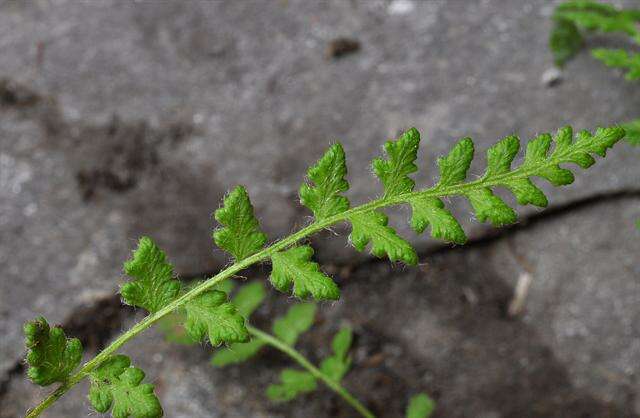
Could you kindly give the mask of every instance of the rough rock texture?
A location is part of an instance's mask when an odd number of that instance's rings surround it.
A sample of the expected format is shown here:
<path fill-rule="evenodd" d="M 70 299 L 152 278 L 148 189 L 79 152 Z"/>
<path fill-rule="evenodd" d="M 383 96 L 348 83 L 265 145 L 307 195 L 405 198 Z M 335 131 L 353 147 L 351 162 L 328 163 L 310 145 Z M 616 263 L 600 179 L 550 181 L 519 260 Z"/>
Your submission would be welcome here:
<path fill-rule="evenodd" d="M 382 142 L 409 126 L 416 126 L 424 135 L 417 184 L 428 185 L 434 180 L 434 161 L 461 136 L 472 136 L 481 151 L 506 134 L 517 133 L 524 138 L 568 124 L 584 129 L 637 117 L 640 99 L 632 85 L 583 54 L 567 66 L 562 82 L 548 89 L 540 80 L 553 63 L 546 45 L 553 3 L 500 1 L 343 1 L 313 2 L 288 0 L 264 2 L 86 2 L 52 1 L 0 2 L 0 308 L 0 415 L 14 418 L 39 391 L 21 381 L 22 322 L 42 313 L 53 322 L 75 325 L 95 349 L 124 321 L 112 296 L 121 282 L 121 265 L 140 234 L 149 234 L 165 248 L 183 278 L 216 270 L 226 263 L 225 255 L 211 247 L 211 216 L 225 191 L 239 183 L 247 185 L 265 230 L 275 239 L 306 223 L 308 213 L 296 204 L 296 192 L 306 169 L 333 140 L 343 141 L 349 161 L 352 202 L 360 202 L 380 194 L 380 187 L 369 175 L 369 161 L 379 153 Z M 324 313 L 359 324 L 363 348 L 387 352 L 392 360 L 381 373 L 396 382 L 367 369 L 353 374 L 351 386 L 360 394 L 374 393 L 395 417 L 406 397 L 391 396 L 401 384 L 409 392 L 426 388 L 437 396 L 447 416 L 524 416 L 523 408 L 538 404 L 542 415 L 574 416 L 571 401 L 597 416 L 625 416 L 638 407 L 638 330 L 632 326 L 638 315 L 638 237 L 631 224 L 639 216 L 637 200 L 620 198 L 605 206 L 596 196 L 638 189 L 640 151 L 622 143 L 595 167 L 577 176 L 576 184 L 560 191 L 546 186 L 552 205 L 568 205 L 581 199 L 594 199 L 574 218 L 571 213 L 483 248 L 437 256 L 438 274 L 423 283 L 414 269 L 360 266 L 359 280 L 345 287 L 345 300 Z M 313 416 L 352 413 L 326 393 L 314 400 L 269 410 L 260 389 L 282 363 L 278 356 L 232 371 L 234 382 L 192 360 L 195 354 L 160 345 L 161 365 L 145 367 L 155 380 L 161 378 L 169 416 L 260 416 L 297 416 L 313 409 Z M 511 264 L 521 256 L 527 258 L 534 281 L 524 318 L 507 321 L 500 316 L 521 272 Z M 320 260 L 355 266 L 366 258 L 344 250 L 344 238 L 314 239 Z M 471 220 L 466 202 L 450 201 L 471 237 L 484 237 L 489 229 Z M 326 48 L 337 38 L 357 39 L 361 49 L 336 59 L 327 59 Z M 395 215 L 396 225 L 426 254 L 440 247 L 426 236 L 415 237 Z M 80 391 L 50 416 L 82 416 Z M 346 304 L 362 291 L 371 295 L 373 307 L 368 314 Z M 136 347 L 138 358 L 152 362 L 158 336 Z M 104 312 L 99 327 L 75 322 L 86 312 Z M 197 399 L 196 406 L 181 405 L 187 392 Z M 417 316 L 419 320 L 403 329 L 398 322 Z M 484 162 L 480 152 L 473 171 L 480 174 Z M 536 209 L 520 208 L 521 214 L 536 214 Z M 311 353 L 319 344 L 307 341 Z M 380 314 L 391 303 L 396 309 Z M 408 343 L 416 335 L 422 343 Z"/>

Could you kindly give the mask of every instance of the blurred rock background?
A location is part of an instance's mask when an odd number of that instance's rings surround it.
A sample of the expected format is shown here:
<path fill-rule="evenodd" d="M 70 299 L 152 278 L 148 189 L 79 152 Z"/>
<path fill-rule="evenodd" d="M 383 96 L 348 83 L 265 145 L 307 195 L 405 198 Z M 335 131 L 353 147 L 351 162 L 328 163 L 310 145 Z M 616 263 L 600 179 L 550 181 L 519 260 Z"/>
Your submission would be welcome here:
<path fill-rule="evenodd" d="M 212 214 L 227 189 L 245 183 L 265 231 L 275 240 L 308 222 L 308 214 L 297 202 L 297 190 L 306 170 L 332 141 L 341 140 L 347 152 L 351 202 L 364 202 L 382 191 L 370 174 L 369 161 L 379 154 L 382 142 L 415 125 L 423 134 L 418 185 L 430 185 L 435 179 L 435 160 L 462 136 L 473 136 L 479 152 L 472 171 L 480 175 L 484 162 L 482 151 L 505 135 L 516 133 L 524 139 L 570 124 L 579 129 L 622 122 L 640 115 L 640 88 L 582 53 L 551 83 L 552 60 L 546 45 L 554 2 L 514 0 L 450 1 L 395 0 L 160 2 L 0 1 L 0 360 L 0 418 L 16 418 L 47 393 L 24 380 L 22 323 L 40 314 L 82 339 L 91 355 L 142 314 L 120 306 L 116 291 L 124 279 L 120 268 L 141 234 L 149 235 L 165 249 L 184 280 L 215 272 L 227 263 L 226 256 L 211 244 Z M 591 170 L 578 173 L 575 185 L 559 190 L 540 182 L 552 203 L 547 211 L 519 207 L 521 223 L 498 232 L 473 220 L 465 200 L 449 201 L 471 238 L 469 246 L 454 248 L 413 233 L 405 226 L 406 211 L 393 212 L 392 222 L 420 250 L 421 268 L 409 268 L 371 259 L 345 247 L 345 236 L 323 235 L 312 240 L 322 265 L 336 276 L 344 292 L 340 303 L 322 304 L 317 325 L 302 339 L 302 350 L 315 360 L 325 352 L 331 335 L 345 322 L 355 327 L 354 368 L 344 383 L 381 417 L 399 417 L 410 395 L 424 390 L 438 401 L 436 417 L 626 417 L 640 415 L 640 232 L 633 227 L 640 214 L 640 150 L 622 142 Z M 286 405 L 270 405 L 263 390 L 289 361 L 272 351 L 246 364 L 221 370 L 209 366 L 210 347 L 182 347 L 165 343 L 157 331 L 148 332 L 125 349 L 157 386 L 167 417 L 353 417 L 353 411 L 327 389 Z M 76 389 L 43 416 L 85 417 L 90 409 L 83 389 Z M 255 318 L 261 325 L 294 301 L 274 292 Z M 528 276 L 532 283 L 522 308 L 510 312 L 516 284 Z M 622 40 L 598 37 L 588 42 L 614 44 Z M 269 267 L 254 269 L 251 276 L 264 279 Z"/>

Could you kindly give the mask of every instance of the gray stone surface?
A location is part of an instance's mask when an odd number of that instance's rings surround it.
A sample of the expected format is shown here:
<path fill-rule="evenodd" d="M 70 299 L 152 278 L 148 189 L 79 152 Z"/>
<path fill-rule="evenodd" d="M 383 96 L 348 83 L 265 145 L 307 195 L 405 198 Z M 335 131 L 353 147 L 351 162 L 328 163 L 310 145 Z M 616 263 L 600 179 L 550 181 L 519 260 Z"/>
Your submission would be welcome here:
<path fill-rule="evenodd" d="M 114 293 L 121 279 L 120 266 L 140 234 L 149 234 L 165 248 L 182 277 L 215 270 L 227 263 L 224 254 L 211 248 L 211 216 L 225 191 L 239 183 L 247 185 L 265 230 L 275 239 L 308 222 L 307 213 L 297 205 L 295 194 L 306 169 L 332 141 L 341 140 L 348 152 L 352 202 L 361 202 L 380 194 L 380 187 L 369 174 L 369 161 L 379 153 L 382 142 L 409 126 L 417 126 L 424 135 L 418 184 L 425 185 L 434 181 L 434 161 L 461 136 L 473 136 L 480 151 L 514 131 L 524 138 L 568 124 L 584 129 L 637 117 L 640 98 L 624 79 L 583 54 L 567 66 L 562 82 L 549 89 L 540 80 L 552 64 L 546 44 L 552 3 L 504 1 L 352 1 L 310 2 L 289 0 L 268 2 L 92 2 L 54 1 L 0 2 L 0 269 L 0 376 L 6 376 L 22 355 L 21 323 L 41 313 L 55 323 L 68 323 L 75 313 Z M 522 322 L 557 353 L 568 382 L 617 405 L 628 405 L 618 398 L 629 392 L 584 371 L 589 361 L 611 356 L 624 341 L 637 348 L 637 334 L 613 331 L 607 321 L 628 321 L 638 312 L 617 297 L 638 298 L 637 293 L 605 293 L 638 277 L 637 252 L 628 254 L 630 266 L 613 274 L 603 269 L 615 264 L 588 251 L 593 241 L 621 258 L 627 249 L 609 226 L 587 237 L 573 238 L 576 249 L 541 266 L 536 258 L 559 253 L 539 240 L 519 243 L 519 252 L 536 254 L 530 262 L 540 269 L 563 268 L 566 274 L 582 270 L 588 285 L 557 292 L 562 275 L 538 279 L 549 288 L 540 290 L 554 301 L 531 307 Z M 554 205 L 607 192 L 638 189 L 640 150 L 624 144 L 590 171 L 578 173 L 576 185 L 560 190 L 545 187 Z M 320 260 L 355 264 L 364 258 L 344 248 L 344 238 L 314 240 Z M 325 48 L 332 39 L 343 36 L 359 40 L 362 49 L 337 60 L 326 59 Z M 472 237 L 482 237 L 489 229 L 472 221 L 466 202 L 455 199 L 450 204 Z M 593 330 L 579 320 L 608 324 L 591 340 L 608 341 L 601 349 L 573 358 Z M 608 360 L 603 367 L 633 386 L 625 375 L 635 354 Z M 425 235 L 417 238 L 400 222 L 395 223 L 424 252 L 438 246 Z M 591 220 L 613 218 L 606 206 L 595 206 L 587 212 Z M 459 398 L 481 394 L 464 391 L 475 385 L 470 377 L 461 377 Z M 596 299 L 588 297 L 595 278 L 606 280 Z M 573 232 L 551 228 L 552 240 L 569 239 Z M 163 370 L 193 370 L 178 359 Z M 492 248 L 499 260 L 509 253 L 502 243 Z M 550 312 L 559 312 L 560 329 L 540 325 L 555 321 Z M 488 343 L 493 328 L 470 344 Z M 482 155 L 474 164 L 474 173 L 482 173 Z M 562 341 L 572 350 L 555 348 L 553 341 Z M 11 388 L 21 387 L 19 375 L 10 381 Z M 242 413 L 256 415 L 264 405 Z M 390 334 L 390 344 L 405 345 Z M 406 319 L 407 311 L 390 319 Z M 16 401 L 14 389 L 6 400 Z M 267 413 L 287 415 L 284 409 Z M 520 208 L 523 215 L 537 210 Z M 632 218 L 634 207 L 624 206 Z M 253 385 L 245 393 L 253 399 Z M 509 294 L 512 283 L 501 287 Z M 476 267 L 486 270 L 478 258 Z"/>
<path fill-rule="evenodd" d="M 637 257 L 640 250 L 639 232 L 629 226 L 638 215 L 639 198 L 628 198 L 571 211 L 493 240 L 423 257 L 421 268 L 401 269 L 382 262 L 364 264 L 341 278 L 343 297 L 339 303 L 322 305 L 316 326 L 302 340 L 301 348 L 314 361 L 327 354 L 331 334 L 344 322 L 354 326 L 356 337 L 352 353 L 355 365 L 345 381 L 346 386 L 382 417 L 399 417 L 409 395 L 422 390 L 432 394 L 438 403 L 437 417 L 628 417 L 640 414 L 638 377 L 640 360 L 640 313 L 637 309 L 640 291 Z M 290 362 L 270 350 L 248 363 L 219 370 L 208 365 L 209 348 L 176 346 L 164 342 L 158 332 L 150 331 L 125 350 L 156 384 L 168 417 L 353 417 L 353 411 L 326 389 L 285 406 L 271 406 L 262 391 Z M 14 379 L 5 399 L 10 401 L 0 414 L 1 418 L 13 418 L 43 394 L 22 379 Z M 87 409 L 86 388 L 78 388 L 59 402 L 47 417 L 85 416 Z M 518 278 L 526 272 L 533 280 L 521 316 L 509 317 L 506 313 Z M 259 310 L 254 319 L 257 326 L 268 327 L 268 317 L 290 303 L 274 292 L 268 303 Z"/>

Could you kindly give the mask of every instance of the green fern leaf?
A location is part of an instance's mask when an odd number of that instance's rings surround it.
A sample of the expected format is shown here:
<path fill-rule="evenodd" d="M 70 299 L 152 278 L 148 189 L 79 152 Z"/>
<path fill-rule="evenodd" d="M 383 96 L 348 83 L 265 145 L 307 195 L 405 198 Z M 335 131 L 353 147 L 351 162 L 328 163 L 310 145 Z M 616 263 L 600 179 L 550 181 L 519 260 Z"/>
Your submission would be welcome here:
<path fill-rule="evenodd" d="M 525 167 L 543 167 L 536 170 L 537 175 L 547 180 L 555 186 L 567 185 L 573 183 L 574 177 L 571 171 L 560 167 L 559 164 L 545 165 L 545 161 L 550 157 L 546 156 L 551 144 L 551 136 L 547 134 L 540 136 L 532 141 L 535 144 L 527 146 L 527 155 L 525 162 Z M 571 127 L 566 127 L 558 130 L 557 134 L 552 138 L 555 143 L 555 148 L 550 158 L 558 158 L 565 155 L 570 155 L 570 151 L 573 133 Z M 529 156 L 529 151 L 530 147 L 533 151 L 531 159 Z"/>
<path fill-rule="evenodd" d="M 258 220 L 254 217 L 254 211 L 246 190 L 243 186 L 238 186 L 225 197 L 223 207 L 219 209 L 215 212 L 215 218 L 223 227 L 214 231 L 213 237 L 216 245 L 228 252 L 238 261 L 250 256 L 262 249 L 266 242 L 267 236 L 260 231 Z"/>
<path fill-rule="evenodd" d="M 121 286 L 120 292 L 125 303 L 134 306 L 141 307 L 152 313 L 156 312 L 176 298 L 180 290 L 180 282 L 174 279 L 174 274 L 172 265 L 166 262 L 166 256 L 149 237 L 142 237 L 139 241 L 138 246 L 130 260 L 125 263 L 124 268 L 125 273 L 136 279 Z"/>
<path fill-rule="evenodd" d="M 558 19 L 565 19 L 572 22 L 582 28 L 589 30 L 605 32 L 622 32 L 634 37 L 638 35 L 639 31 L 637 24 L 640 20 L 640 10 L 622 10 L 607 4 L 589 1 L 568 1 L 559 5 L 556 9 L 554 17 Z"/>
<path fill-rule="evenodd" d="M 435 408 L 435 402 L 425 394 L 419 394 L 412 397 L 409 403 L 406 414 L 406 418 L 428 418 L 432 415 Z"/>
<path fill-rule="evenodd" d="M 626 132 L 626 140 L 633 145 L 640 145 L 640 119 L 637 119 L 622 125 Z"/>
<path fill-rule="evenodd" d="M 216 351 L 211 359 L 211 364 L 215 367 L 223 367 L 230 364 L 240 363 L 247 360 L 257 354 L 264 344 L 260 339 L 254 338 L 245 343 L 235 343 Z M 264 287 L 261 282 L 256 281 L 241 287 L 232 298 L 232 303 L 237 309 L 238 313 L 248 320 L 253 311 L 260 305 L 266 296 Z"/>
<path fill-rule="evenodd" d="M 196 341 L 201 341 L 207 336 L 213 346 L 217 346 L 223 343 L 230 343 L 247 342 L 249 339 L 249 335 L 244 323 L 244 318 L 238 312 L 235 306 L 231 303 L 227 301 L 227 294 L 221 291 L 215 290 L 211 290 L 203 293 L 186 303 L 185 307 L 186 319 L 184 326 L 188 334 Z"/>
<path fill-rule="evenodd" d="M 420 139 L 420 135 L 416 128 L 411 128 L 402 135 L 398 140 L 386 142 L 384 146 L 388 159 L 377 158 L 373 160 L 372 164 L 374 172 L 384 185 L 384 197 L 387 198 L 410 192 L 414 189 L 415 183 L 408 175 L 417 171 L 418 169 L 415 163 Z"/>
<path fill-rule="evenodd" d="M 274 402 L 286 402 L 291 400 L 302 394 L 312 392 L 317 389 L 317 383 L 316 379 L 310 372 L 300 371 L 293 369 L 284 369 L 280 375 L 280 383 L 268 386 L 266 393 L 269 399 Z"/>
<path fill-rule="evenodd" d="M 487 153 L 488 167 L 485 175 L 485 179 L 499 176 L 510 172 L 512 163 L 520 148 L 520 139 L 516 136 L 508 136 L 489 149 Z M 543 192 L 538 188 L 527 178 L 507 179 L 501 184 L 510 189 L 515 196 L 519 204 L 523 205 L 532 204 L 542 207 L 546 207 L 548 203 L 547 199 Z M 488 199 L 493 199 L 492 207 L 501 213 L 498 215 L 487 215 L 487 218 L 491 220 L 495 225 L 502 225 L 514 222 L 517 215 L 503 202 L 494 196 Z M 533 150 L 533 154 L 528 161 L 539 161 L 537 154 L 549 139 L 548 136 L 543 136 L 540 141 L 532 140 L 534 144 L 529 147 Z"/>
<path fill-rule="evenodd" d="M 626 135 L 624 128 L 617 126 L 613 127 L 605 128 L 598 128 L 593 136 L 590 132 L 585 130 L 579 131 L 575 145 L 574 153 L 582 152 L 595 154 L 604 158 L 606 155 L 606 151 L 614 146 L 614 145 Z"/>
<path fill-rule="evenodd" d="M 325 274 L 321 272 L 317 263 L 310 261 L 313 254 L 313 249 L 309 246 L 305 245 L 274 253 L 271 257 L 272 261 L 272 272 L 270 276 L 270 281 L 276 289 L 282 292 L 289 292 L 293 286 L 293 294 L 297 297 L 303 299 L 309 296 L 313 296 L 316 300 L 335 300 L 339 299 L 340 293 L 338 288 L 334 281 Z"/>
<path fill-rule="evenodd" d="M 437 186 L 449 186 L 461 183 L 466 179 L 467 173 L 474 155 L 474 146 L 473 141 L 469 138 L 464 138 L 456 144 L 447 156 L 438 158 L 437 162 L 440 174 L 440 179 Z"/>
<path fill-rule="evenodd" d="M 507 186 L 516 197 L 517 201 L 520 205 L 526 205 L 531 204 L 540 207 L 546 207 L 548 204 L 548 200 L 544 193 L 528 179 L 515 179 L 508 182 Z"/>
<path fill-rule="evenodd" d="M 511 224 L 517 220 L 517 213 L 501 199 L 495 195 L 489 188 L 481 188 L 465 193 L 474 210 L 477 218 L 480 222 L 490 221 L 492 225 L 498 227 Z"/>
<path fill-rule="evenodd" d="M 294 346 L 299 336 L 310 328 L 313 323 L 316 310 L 316 305 L 313 303 L 301 303 L 292 306 L 283 317 L 277 318 L 272 326 L 275 336 L 288 345 Z M 246 343 L 237 343 L 225 348 L 220 349 L 212 356 L 211 363 L 214 367 L 222 367 L 243 362 L 255 356 L 266 344 L 259 338 L 255 337 Z"/>
<path fill-rule="evenodd" d="M 422 196 L 418 195 L 407 199 L 412 209 L 412 216 L 410 220 L 410 225 L 417 233 L 421 233 L 431 224 L 431 235 L 435 238 L 460 244 L 466 243 L 467 238 L 461 226 L 449 211 L 445 209 L 445 205 L 439 198 Z M 454 147 L 447 156 L 438 158 L 437 162 L 440 174 L 440 179 L 436 188 L 451 186 L 459 184 L 465 180 L 474 154 L 474 144 L 470 138 L 463 138 Z"/>
<path fill-rule="evenodd" d="M 524 165 L 531 167 L 538 165 L 544 164 L 548 157 L 548 153 L 553 140 L 552 136 L 546 133 L 538 136 L 528 142 L 525 155 Z M 558 142 L 564 142 L 564 140 L 557 139 Z M 571 132 L 568 132 L 570 140 L 571 137 Z M 565 135 L 564 130 L 562 135 Z"/>
<path fill-rule="evenodd" d="M 362 251 L 366 248 L 367 244 L 371 243 L 371 252 L 374 256 L 382 258 L 386 255 L 392 261 L 396 261 L 401 260 L 410 265 L 416 265 L 418 260 L 417 255 L 411 245 L 395 233 L 397 232 L 387 225 L 388 221 L 388 217 L 384 214 L 378 211 L 371 211 L 349 216 L 348 219 L 352 226 L 352 230 L 349 239 L 351 243 L 358 251 Z"/>
<path fill-rule="evenodd" d="M 324 359 L 321 363 L 320 368 L 322 372 L 335 382 L 340 382 L 351 366 L 351 360 L 348 355 L 348 352 L 351 346 L 353 338 L 352 330 L 348 327 L 344 327 L 333 338 L 332 343 L 333 355 Z"/>
<path fill-rule="evenodd" d="M 554 24 L 549 40 L 549 46 L 553 54 L 555 63 L 558 67 L 562 67 L 579 52 L 583 45 L 584 41 L 579 29 L 574 22 L 565 18 L 555 17 Z"/>
<path fill-rule="evenodd" d="M 504 138 L 488 149 L 487 154 L 487 169 L 484 176 L 486 178 L 492 177 L 507 173 L 511 170 L 511 165 L 520 148 L 519 138 L 513 135 Z"/>
<path fill-rule="evenodd" d="M 468 240 L 461 226 L 455 218 L 445 207 L 444 203 L 439 198 L 418 196 L 408 200 L 412 210 L 412 215 L 410 221 L 410 226 L 418 233 L 422 233 L 428 225 L 431 225 L 431 235 L 435 238 L 459 244 L 463 244 Z"/>
<path fill-rule="evenodd" d="M 40 317 L 24 325 L 25 345 L 28 351 L 26 359 L 29 366 L 27 376 L 35 383 L 42 386 L 47 386 L 56 382 L 64 382 L 78 365 L 82 358 L 82 344 L 77 338 L 67 339 L 64 332 L 59 326 L 51 328 L 44 317 Z"/>
<path fill-rule="evenodd" d="M 621 49 L 596 48 L 591 51 L 593 57 L 601 61 L 609 67 L 616 68 L 621 68 L 626 70 L 625 78 L 630 81 L 636 80 L 640 79 L 640 53 L 634 53 Z"/>
<path fill-rule="evenodd" d="M 164 335 L 166 341 L 177 344 L 184 345 L 194 345 L 200 341 L 195 340 L 188 334 L 184 328 L 184 323 L 186 319 L 185 309 L 181 308 L 163 317 L 156 323 Z M 214 286 L 213 290 L 218 290 L 228 294 L 233 291 L 235 284 L 232 280 L 226 280 Z M 202 282 L 201 280 L 197 280 L 187 286 L 182 288 L 182 295 Z M 236 303 L 236 297 L 231 302 L 237 306 L 240 311 L 240 308 Z M 240 303 L 247 303 L 243 299 Z"/>
<path fill-rule="evenodd" d="M 345 178 L 347 171 L 345 155 L 342 145 L 338 143 L 331 146 L 321 159 L 312 167 L 308 171 L 308 178 L 314 185 L 305 183 L 300 187 L 299 194 L 301 203 L 313 211 L 316 220 L 320 220 L 345 211 L 349 209 L 349 200 L 345 197 L 339 194 L 349 189 L 349 185 Z"/>
<path fill-rule="evenodd" d="M 254 282 L 244 285 L 238 289 L 232 299 L 232 303 L 236 308 L 239 314 L 248 319 L 253 312 L 261 305 L 266 296 L 266 292 L 263 284 L 258 281 L 254 281 Z"/>
<path fill-rule="evenodd" d="M 295 345 L 300 335 L 308 330 L 313 324 L 317 307 L 314 303 L 300 303 L 290 307 L 285 315 L 275 320 L 272 328 L 273 332 L 281 341 L 290 346 Z"/>
<path fill-rule="evenodd" d="M 115 418 L 158 418 L 164 414 L 159 401 L 154 392 L 154 386 L 150 384 L 141 384 L 145 376 L 141 369 L 130 366 L 130 359 L 123 355 L 116 355 L 111 357 L 90 374 L 91 384 L 88 399 L 97 412 L 104 413 L 111 409 L 111 415 Z"/>

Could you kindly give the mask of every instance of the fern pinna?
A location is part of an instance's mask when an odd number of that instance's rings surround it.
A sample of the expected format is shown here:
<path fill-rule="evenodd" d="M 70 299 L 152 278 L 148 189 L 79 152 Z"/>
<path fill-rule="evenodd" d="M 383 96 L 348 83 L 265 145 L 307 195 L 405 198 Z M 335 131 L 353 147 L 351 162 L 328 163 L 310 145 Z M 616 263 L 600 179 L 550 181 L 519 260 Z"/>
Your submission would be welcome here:
<path fill-rule="evenodd" d="M 256 303 L 255 299 L 230 301 L 222 283 L 254 263 L 270 261 L 272 266 L 269 280 L 275 289 L 302 299 L 335 300 L 341 296 L 338 286 L 313 260 L 313 248 L 298 242 L 335 224 L 346 222 L 352 226 L 348 241 L 359 251 L 369 250 L 373 255 L 414 265 L 419 259 L 411 245 L 390 226 L 383 208 L 396 205 L 409 205 L 412 212 L 409 224 L 419 234 L 429 227 L 432 237 L 463 245 L 467 238 L 459 223 L 445 207 L 442 198 L 460 195 L 469 201 L 478 220 L 498 227 L 516 222 L 516 212 L 494 193 L 494 187 L 504 187 L 511 191 L 520 205 L 547 206 L 547 197 L 530 179 L 538 176 L 557 186 L 571 184 L 574 179 L 573 173 L 562 165 L 572 163 L 586 169 L 595 163 L 594 155 L 605 156 L 606 150 L 626 135 L 621 127 L 598 128 L 594 134 L 584 131 L 574 134 L 570 127 L 564 127 L 554 135 L 541 134 L 527 144 L 523 161 L 516 167 L 511 166 L 521 146 L 518 136 L 508 136 L 487 150 L 487 169 L 479 178 L 466 181 L 474 152 L 473 140 L 465 138 L 458 142 L 448 155 L 438 159 L 440 178 L 435 186 L 417 191 L 411 175 L 418 170 L 416 163 L 420 135 L 416 129 L 408 129 L 398 140 L 385 143 L 384 156 L 373 161 L 373 171 L 383 185 L 383 196 L 353 208 L 344 194 L 348 189 L 345 153 L 340 143 L 333 145 L 308 172 L 308 179 L 300 188 L 300 202 L 315 214 L 313 222 L 291 235 L 266 246 L 267 237 L 261 231 L 245 188 L 239 185 L 225 197 L 223 206 L 214 213 L 220 227 L 213 234 L 215 243 L 234 257 L 234 263 L 209 279 L 187 286 L 178 281 L 163 252 L 148 238 L 142 238 L 131 259 L 125 265 L 125 272 L 132 278 L 120 291 L 124 303 L 147 310 L 149 314 L 76 371 L 82 355 L 82 347 L 76 339 L 67 339 L 60 328 L 51 328 L 43 317 L 25 325 L 29 377 L 38 385 L 60 384 L 52 394 L 27 413 L 27 417 L 36 417 L 85 377 L 90 380 L 89 401 L 97 412 L 108 412 L 115 418 L 135 417 L 150 418 L 162 416 L 163 411 L 151 385 L 144 382 L 144 372 L 133 366 L 126 356 L 116 353 L 124 344 L 155 323 L 170 315 L 180 317 L 188 339 L 233 347 L 249 343 L 247 356 L 267 344 L 285 352 L 307 371 L 287 369 L 280 376 L 281 382 L 268 390 L 270 398 L 284 401 L 295 395 L 292 391 L 311 391 L 320 380 L 337 393 L 363 416 L 372 418 L 372 414 L 339 383 L 350 366 L 348 351 L 351 340 L 351 330 L 341 330 L 333 341 L 333 354 L 317 369 L 293 348 L 297 335 L 307 328 L 309 313 L 296 312 L 280 330 L 274 325 L 275 336 L 254 328 L 246 321 Z M 407 417 L 422 418 L 428 416 L 433 406 L 427 396 L 419 395 L 410 402 Z M 224 363 L 221 351 L 212 362 Z"/>

